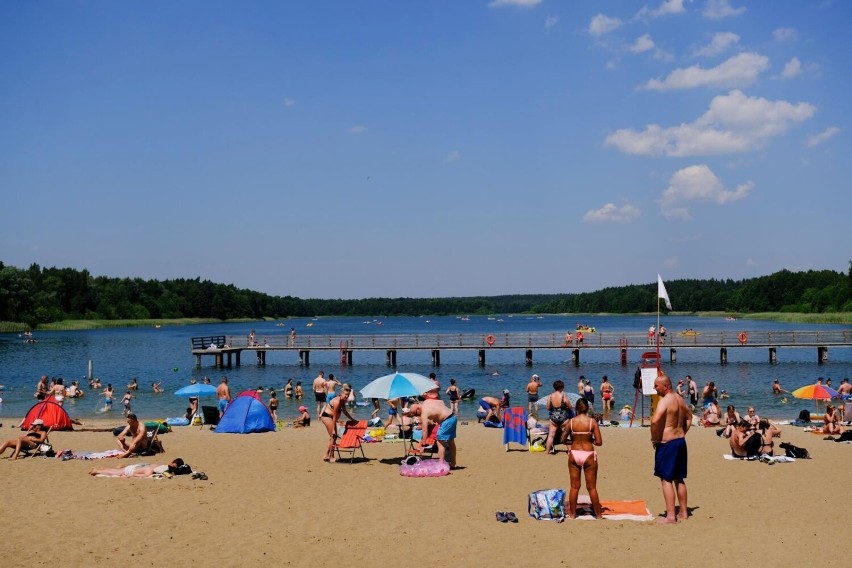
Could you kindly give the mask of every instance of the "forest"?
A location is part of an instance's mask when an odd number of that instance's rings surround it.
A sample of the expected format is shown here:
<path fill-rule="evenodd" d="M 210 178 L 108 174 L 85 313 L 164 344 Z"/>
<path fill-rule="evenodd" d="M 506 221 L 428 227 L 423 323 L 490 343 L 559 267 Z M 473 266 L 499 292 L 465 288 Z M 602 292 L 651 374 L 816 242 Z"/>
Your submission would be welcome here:
<path fill-rule="evenodd" d="M 0 322 L 15 322 L 35 329 L 41 324 L 70 320 L 121 320 L 211 318 L 220 320 L 328 316 L 397 316 L 517 313 L 602 313 L 623 314 L 653 312 L 657 310 L 657 283 L 613 287 L 586 293 L 508 295 L 485 297 L 328 299 L 303 299 L 291 296 L 276 296 L 200 279 L 151 280 L 93 276 L 85 269 L 41 267 L 37 264 L 21 269 L 0 263 Z M 666 281 L 665 286 L 677 312 L 695 312 L 712 311 L 745 314 L 759 312 L 823 313 L 852 312 L 852 266 L 846 274 L 829 270 L 794 272 L 783 270 L 770 275 L 741 280 L 689 279 Z"/>

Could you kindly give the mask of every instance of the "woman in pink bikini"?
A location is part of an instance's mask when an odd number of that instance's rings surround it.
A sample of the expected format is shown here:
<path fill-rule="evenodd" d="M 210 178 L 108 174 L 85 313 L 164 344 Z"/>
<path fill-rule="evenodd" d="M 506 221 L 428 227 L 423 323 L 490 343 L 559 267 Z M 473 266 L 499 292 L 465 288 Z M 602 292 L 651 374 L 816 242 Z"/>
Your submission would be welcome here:
<path fill-rule="evenodd" d="M 569 504 L 568 517 L 574 519 L 576 515 L 578 496 L 581 483 L 581 469 L 585 474 L 586 488 L 590 497 L 595 517 L 600 520 L 602 513 L 601 506 L 596 486 L 598 467 L 597 453 L 594 446 L 602 446 L 602 439 L 600 430 L 596 421 L 588 415 L 589 406 L 586 400 L 582 398 L 575 404 L 576 416 L 570 420 L 568 429 L 571 440 L 570 448 L 568 454 L 568 463 L 570 479 Z"/>

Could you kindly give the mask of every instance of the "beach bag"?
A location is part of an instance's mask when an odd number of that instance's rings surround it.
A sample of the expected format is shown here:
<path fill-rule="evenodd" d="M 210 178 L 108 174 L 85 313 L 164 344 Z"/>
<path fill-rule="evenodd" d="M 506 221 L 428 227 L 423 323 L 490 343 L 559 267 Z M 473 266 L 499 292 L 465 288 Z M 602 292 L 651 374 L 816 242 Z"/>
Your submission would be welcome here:
<path fill-rule="evenodd" d="M 804 448 L 801 448 L 792 444 L 784 442 L 785 443 L 778 444 L 780 448 L 784 449 L 786 457 L 790 457 L 800 459 L 809 459 L 810 457 L 808 450 Z"/>
<path fill-rule="evenodd" d="M 808 410 L 804 409 L 799 413 L 798 417 L 798 421 L 803 422 L 809 422 L 811 421 L 810 417 L 810 413 Z"/>
<path fill-rule="evenodd" d="M 528 510 L 529 516 L 537 520 L 564 520 L 565 516 L 565 491 L 562 489 L 549 489 L 535 491 L 529 494 L 529 499 Z"/>

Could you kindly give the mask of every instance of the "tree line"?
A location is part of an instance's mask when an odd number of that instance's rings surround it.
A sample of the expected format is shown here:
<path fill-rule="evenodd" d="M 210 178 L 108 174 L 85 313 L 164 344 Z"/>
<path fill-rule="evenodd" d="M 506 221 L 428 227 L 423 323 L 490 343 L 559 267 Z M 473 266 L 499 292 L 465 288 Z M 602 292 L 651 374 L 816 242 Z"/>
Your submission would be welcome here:
<path fill-rule="evenodd" d="M 604 313 L 625 314 L 657 311 L 657 283 L 613 287 L 586 293 L 544 294 L 435 298 L 306 299 L 290 296 L 276 296 L 200 279 L 150 280 L 93 276 L 88 271 L 69 268 L 42 268 L 37 263 L 24 270 L 0 263 L 0 321 L 24 323 L 34 328 L 41 324 L 70 320 L 215 318 L 220 320 L 326 316 L 402 316 L 513 313 Z M 766 276 L 741 280 L 687 279 L 665 282 L 667 292 L 678 312 L 718 311 L 742 313 L 765 312 L 788 312 L 813 313 L 852 312 L 852 266 L 846 274 L 829 270 L 794 272 L 785 270 Z"/>

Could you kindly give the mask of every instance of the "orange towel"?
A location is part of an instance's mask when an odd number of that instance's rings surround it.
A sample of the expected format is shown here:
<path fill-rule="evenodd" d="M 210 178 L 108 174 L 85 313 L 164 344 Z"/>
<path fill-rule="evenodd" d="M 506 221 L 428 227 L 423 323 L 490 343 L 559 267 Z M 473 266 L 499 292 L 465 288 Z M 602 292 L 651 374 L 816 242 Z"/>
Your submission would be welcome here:
<path fill-rule="evenodd" d="M 634 501 L 602 501 L 601 503 L 604 516 L 610 515 L 625 514 L 643 516 L 649 514 L 645 500 L 636 500 Z"/>

